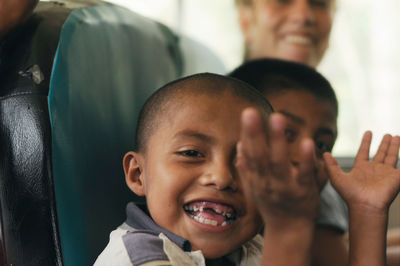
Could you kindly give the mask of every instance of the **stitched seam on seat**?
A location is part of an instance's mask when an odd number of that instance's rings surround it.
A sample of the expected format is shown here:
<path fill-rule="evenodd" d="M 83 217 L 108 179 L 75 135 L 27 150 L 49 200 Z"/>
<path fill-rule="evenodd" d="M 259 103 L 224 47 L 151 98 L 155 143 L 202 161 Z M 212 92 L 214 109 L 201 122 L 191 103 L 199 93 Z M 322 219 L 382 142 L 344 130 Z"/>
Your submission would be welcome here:
<path fill-rule="evenodd" d="M 8 95 L 0 97 L 0 100 L 2 100 L 14 97 L 29 95 L 36 95 L 47 96 L 47 95 L 42 93 L 36 92 L 18 92 L 20 93 L 15 93 Z"/>

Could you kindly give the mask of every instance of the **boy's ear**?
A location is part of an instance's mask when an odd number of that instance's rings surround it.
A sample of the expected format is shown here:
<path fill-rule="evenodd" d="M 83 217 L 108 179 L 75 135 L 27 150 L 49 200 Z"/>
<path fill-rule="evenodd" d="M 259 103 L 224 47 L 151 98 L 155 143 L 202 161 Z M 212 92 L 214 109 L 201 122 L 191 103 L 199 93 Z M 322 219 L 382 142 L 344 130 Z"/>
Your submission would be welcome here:
<path fill-rule="evenodd" d="M 125 180 L 127 185 L 133 192 L 139 196 L 144 196 L 145 194 L 144 177 L 142 173 L 143 165 L 143 158 L 141 154 L 131 151 L 127 153 L 126 153 L 123 159 L 123 166 L 125 174 Z"/>

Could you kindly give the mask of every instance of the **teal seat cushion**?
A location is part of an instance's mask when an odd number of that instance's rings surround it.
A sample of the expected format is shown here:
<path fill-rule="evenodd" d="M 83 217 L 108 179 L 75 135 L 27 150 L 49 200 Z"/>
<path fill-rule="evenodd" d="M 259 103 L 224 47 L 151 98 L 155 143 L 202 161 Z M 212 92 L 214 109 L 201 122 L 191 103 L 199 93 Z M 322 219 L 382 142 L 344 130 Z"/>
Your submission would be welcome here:
<path fill-rule="evenodd" d="M 125 206 L 128 201 L 141 201 L 126 187 L 122 166 L 123 155 L 133 148 L 136 122 L 139 110 L 147 97 L 160 86 L 180 76 L 182 71 L 182 62 L 176 36 L 164 26 L 121 7 L 103 3 L 94 6 L 76 9 L 72 11 L 63 26 L 54 63 L 49 92 L 49 107 L 51 118 L 53 172 L 61 242 L 65 265 L 91 265 L 108 242 L 109 233 L 125 219 Z"/>

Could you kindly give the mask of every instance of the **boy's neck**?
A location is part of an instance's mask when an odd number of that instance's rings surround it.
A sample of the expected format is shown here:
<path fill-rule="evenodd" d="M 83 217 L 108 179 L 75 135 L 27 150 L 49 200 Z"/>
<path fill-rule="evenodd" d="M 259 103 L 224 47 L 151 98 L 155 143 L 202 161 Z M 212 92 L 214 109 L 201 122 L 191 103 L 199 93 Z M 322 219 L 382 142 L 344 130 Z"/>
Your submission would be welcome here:
<path fill-rule="evenodd" d="M 206 266 L 234 266 L 234 264 L 229 260 L 225 257 L 221 257 L 223 258 L 214 259 L 210 260 L 211 259 L 206 259 Z"/>

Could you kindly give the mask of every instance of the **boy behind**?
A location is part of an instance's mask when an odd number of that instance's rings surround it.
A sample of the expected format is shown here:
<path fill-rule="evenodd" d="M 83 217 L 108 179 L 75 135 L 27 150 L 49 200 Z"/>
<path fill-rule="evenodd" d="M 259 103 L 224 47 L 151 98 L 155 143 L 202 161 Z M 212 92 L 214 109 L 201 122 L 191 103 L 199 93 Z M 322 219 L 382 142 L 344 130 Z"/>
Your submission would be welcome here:
<path fill-rule="evenodd" d="M 233 71 L 230 75 L 248 83 L 257 89 L 269 100 L 275 111 L 284 115 L 287 121 L 285 131 L 289 145 L 291 162 L 296 163 L 299 158 L 297 152 L 300 140 L 305 137 L 311 138 L 316 146 L 316 166 L 319 178 L 323 180 L 327 180 L 322 153 L 331 151 L 337 136 L 337 125 L 338 103 L 333 89 L 327 80 L 315 70 L 304 65 L 276 59 L 259 59 L 245 63 Z M 346 206 L 338 194 L 328 182 L 321 192 L 320 209 L 316 225 L 315 237 L 313 245 L 313 265 L 328 266 L 346 265 L 347 261 L 347 248 L 342 236 L 348 231 L 348 218 Z"/>
<path fill-rule="evenodd" d="M 297 163 L 299 159 L 298 149 L 300 140 L 304 138 L 311 138 L 315 145 L 316 163 L 319 179 L 325 179 L 325 163 L 323 154 L 332 150 L 337 134 L 337 128 L 336 123 L 338 111 L 338 105 L 334 91 L 326 79 L 313 69 L 300 64 L 271 59 L 261 59 L 247 62 L 232 72 L 232 76 L 250 84 L 260 91 L 268 99 L 275 110 L 286 118 L 285 131 L 290 151 L 288 155 L 293 164 Z M 327 227 L 327 224 L 318 219 L 313 247 L 312 258 L 312 265 L 348 265 L 348 252 L 343 237 L 332 227 Z M 321 193 L 321 210 L 336 209 L 340 211 L 341 205 L 337 200 L 336 194 L 329 187 Z M 395 261 L 397 255 L 389 254 L 389 265 L 399 265 Z M 354 214 L 351 225 L 355 224 Z M 398 141 L 399 137 L 394 137 L 394 142 Z M 390 138 L 386 135 L 383 142 Z M 369 133 L 365 136 L 370 139 Z M 336 180 L 332 178 L 332 182 Z"/>

